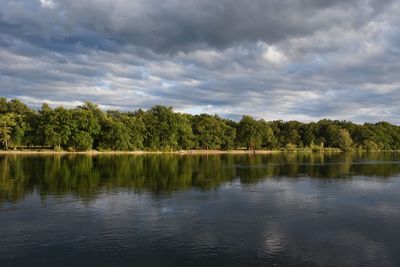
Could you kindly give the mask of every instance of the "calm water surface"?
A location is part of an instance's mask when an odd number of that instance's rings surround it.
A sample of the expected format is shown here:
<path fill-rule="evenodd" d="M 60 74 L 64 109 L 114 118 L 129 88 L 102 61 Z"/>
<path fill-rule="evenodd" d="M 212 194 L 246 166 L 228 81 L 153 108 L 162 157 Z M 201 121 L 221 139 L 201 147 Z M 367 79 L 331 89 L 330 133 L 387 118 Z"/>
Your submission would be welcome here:
<path fill-rule="evenodd" d="M 0 156 L 0 266 L 384 266 L 400 266 L 400 155 L 395 153 L 372 153 L 368 154 L 305 154 L 182 156 L 177 155 L 113 156 L 109 155 L 91 156 L 28 156 L 16 155 Z"/>

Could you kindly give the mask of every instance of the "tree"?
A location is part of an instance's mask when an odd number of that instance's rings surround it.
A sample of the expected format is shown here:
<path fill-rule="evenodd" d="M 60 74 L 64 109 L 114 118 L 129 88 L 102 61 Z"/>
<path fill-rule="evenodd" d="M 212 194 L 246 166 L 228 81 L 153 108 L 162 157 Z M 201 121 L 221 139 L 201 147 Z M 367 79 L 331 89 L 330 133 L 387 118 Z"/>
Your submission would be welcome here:
<path fill-rule="evenodd" d="M 196 142 L 197 143 L 196 147 L 199 148 L 208 150 L 209 149 L 220 149 L 222 141 L 222 124 L 218 116 L 214 116 L 207 114 L 202 114 L 194 116 L 192 124 L 193 126 L 193 132 L 195 136 Z"/>
<path fill-rule="evenodd" d="M 385 122 L 357 124 L 348 121 L 330 120 L 325 119 L 315 123 L 303 123 L 296 121 L 272 121 L 256 120 L 249 116 L 245 116 L 238 122 L 221 118 L 216 115 L 202 114 L 193 116 L 188 114 L 175 113 L 171 107 L 155 106 L 146 111 L 140 109 L 133 112 L 111 111 L 104 112 L 96 105 L 90 102 L 86 102 L 81 106 L 71 109 L 60 107 L 53 109 L 45 103 L 38 112 L 31 109 L 17 99 L 9 100 L 0 97 L 0 145 L 5 148 L 21 146 L 42 146 L 51 147 L 56 150 L 65 149 L 85 150 L 89 149 L 122 150 L 136 150 L 140 149 L 159 150 L 202 149 L 230 149 L 244 145 L 248 149 L 274 149 L 278 148 L 291 150 L 306 147 L 316 150 L 326 147 L 339 148 L 343 150 L 360 149 L 369 150 L 400 150 L 400 126 Z"/>
<path fill-rule="evenodd" d="M 331 147 L 339 147 L 340 141 L 339 143 L 338 137 L 339 139 L 339 130 L 340 130 L 339 126 L 332 124 L 331 124 L 326 127 L 326 135 L 325 133 L 326 139 L 326 146 Z"/>
<path fill-rule="evenodd" d="M 353 142 L 351 137 L 348 131 L 349 130 L 344 129 L 340 129 L 338 135 L 338 147 L 344 150 L 349 150 L 352 146 Z"/>
<path fill-rule="evenodd" d="M 134 114 L 136 115 L 124 115 L 120 117 L 121 122 L 125 124 L 126 125 L 129 132 L 130 138 L 130 142 L 132 146 L 132 149 L 136 149 L 135 150 L 144 148 L 144 138 L 146 130 L 146 127 L 144 122 L 143 121 L 143 116 L 139 114 Z"/>
<path fill-rule="evenodd" d="M 71 141 L 75 149 L 79 151 L 84 151 L 89 150 L 92 148 L 93 144 L 93 139 L 91 135 L 87 132 L 83 131 L 78 131 L 73 134 L 72 139 Z"/>
<path fill-rule="evenodd" d="M 98 148 L 105 150 L 128 150 L 132 149 L 132 146 L 128 129 L 124 123 L 115 118 L 114 118 L 108 116 L 106 120 L 102 122 L 100 140 Z"/>
<path fill-rule="evenodd" d="M 292 151 L 296 150 L 297 146 L 295 144 L 289 143 L 285 145 L 285 149 L 288 151 Z"/>
<path fill-rule="evenodd" d="M 375 151 L 379 149 L 379 147 L 374 141 L 370 140 L 365 140 L 363 143 L 363 148 L 367 150 L 368 151 Z"/>
<path fill-rule="evenodd" d="M 16 125 L 15 118 L 15 114 L 11 113 L 8 113 L 4 114 L 0 114 L 0 141 L 3 145 L 6 151 L 8 148 L 8 144 L 11 138 L 11 134 L 13 129 Z"/>
<path fill-rule="evenodd" d="M 172 150 L 178 148 L 178 141 L 177 137 L 178 133 L 178 120 L 177 115 L 173 112 L 172 107 L 166 107 L 157 105 L 153 107 L 145 113 L 144 117 L 144 121 L 146 126 L 146 131 L 145 142 L 146 146 L 153 150 L 155 149 L 166 150 Z"/>
<path fill-rule="evenodd" d="M 262 134 L 260 124 L 250 116 L 243 116 L 238 126 L 238 132 L 239 142 L 246 146 L 248 150 L 250 150 L 255 149 L 260 147 L 262 142 Z"/>
<path fill-rule="evenodd" d="M 303 142 L 305 146 L 312 147 L 316 142 L 316 136 L 318 135 L 317 130 L 317 126 L 316 124 L 312 122 L 312 123 L 302 125 L 301 130 L 300 128 L 301 135 L 301 139 Z"/>
<path fill-rule="evenodd" d="M 177 135 L 178 147 L 181 149 L 190 149 L 194 148 L 195 144 L 195 138 L 190 121 L 190 116 L 185 114 L 178 114 L 178 130 Z"/>
<path fill-rule="evenodd" d="M 14 150 L 15 148 L 23 143 L 28 125 L 23 116 L 21 115 L 16 115 L 15 118 L 15 127 L 13 127 L 11 135 L 11 140 L 14 146 Z"/>
<path fill-rule="evenodd" d="M 100 122 L 101 126 L 101 130 L 99 136 L 99 142 L 96 147 L 103 149 L 113 149 L 112 147 L 117 146 L 119 150 L 134 150 L 143 149 L 144 135 L 145 137 L 146 129 L 143 119 L 143 113 L 137 113 L 114 111 L 107 111 L 106 116 Z M 113 136 L 119 140 L 116 145 L 112 137 Z M 109 140 L 105 142 L 104 138 L 108 136 Z"/>
<path fill-rule="evenodd" d="M 4 114 L 8 112 L 9 112 L 9 107 L 7 99 L 3 97 L 0 97 L 0 114 Z"/>
<path fill-rule="evenodd" d="M 73 125 L 72 115 L 70 111 L 62 107 L 59 107 L 53 110 L 48 105 L 44 104 L 40 112 L 41 116 L 41 127 L 43 135 L 44 144 L 51 146 L 56 150 L 60 150 L 62 146 L 64 146 L 68 144 L 71 134 L 71 129 Z"/>
<path fill-rule="evenodd" d="M 351 136 L 348 131 L 348 130 L 341 128 L 337 125 L 329 125 L 327 129 L 329 145 L 330 147 L 334 147 L 339 148 L 343 150 L 349 150 L 352 146 L 353 142 Z"/>
<path fill-rule="evenodd" d="M 20 100 L 16 99 L 12 99 L 12 100 L 8 102 L 8 112 L 10 112 L 21 115 L 25 115 L 32 112 L 28 107 L 28 106 L 21 102 Z"/>
<path fill-rule="evenodd" d="M 93 111 L 90 109 L 82 108 L 78 108 L 71 110 L 71 122 L 70 126 L 71 132 L 71 138 L 69 138 L 69 146 L 78 150 L 88 150 L 92 148 L 94 139 L 100 132 L 100 125 L 98 120 L 95 116 Z M 84 138 L 80 141 L 79 138 Z"/>
<path fill-rule="evenodd" d="M 300 134 L 301 123 L 297 121 L 289 121 L 287 122 L 282 124 L 281 134 L 282 136 L 282 140 L 285 145 L 288 144 L 293 144 L 299 147 L 301 139 L 299 132 Z"/>
<path fill-rule="evenodd" d="M 42 135 L 41 120 L 41 115 L 36 112 L 32 112 L 24 116 L 24 121 L 26 125 L 24 136 L 22 142 L 22 143 L 26 145 L 28 148 L 33 145 L 42 145 L 43 143 Z"/>
<path fill-rule="evenodd" d="M 229 123 L 222 122 L 221 125 L 221 149 L 226 150 L 232 149 L 235 147 L 236 133 L 236 128 L 233 127 L 228 124 Z"/>
<path fill-rule="evenodd" d="M 266 121 L 262 120 L 258 121 L 261 133 L 261 146 L 262 148 L 271 149 L 275 147 L 276 143 L 276 139 L 273 132 L 272 128 L 270 127 Z"/>

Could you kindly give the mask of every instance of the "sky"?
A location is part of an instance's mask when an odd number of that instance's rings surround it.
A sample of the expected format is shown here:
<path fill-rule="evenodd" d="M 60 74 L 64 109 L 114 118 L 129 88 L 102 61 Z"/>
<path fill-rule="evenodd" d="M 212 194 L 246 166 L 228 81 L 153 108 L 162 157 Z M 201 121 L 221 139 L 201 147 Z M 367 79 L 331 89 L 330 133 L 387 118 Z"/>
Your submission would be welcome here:
<path fill-rule="evenodd" d="M 358 123 L 384 121 L 400 125 L 400 0 L 73 0 L 0 0 L 0 96 L 19 99 L 37 109 L 44 101 L 52 106 L 61 105 L 71 107 L 91 100 L 104 109 L 134 110 L 160 104 L 174 107 L 178 112 L 217 114 L 227 118 L 238 119 L 245 114 L 268 120 L 280 119 L 285 120 L 315 121 L 324 118 L 354 121 Z"/>

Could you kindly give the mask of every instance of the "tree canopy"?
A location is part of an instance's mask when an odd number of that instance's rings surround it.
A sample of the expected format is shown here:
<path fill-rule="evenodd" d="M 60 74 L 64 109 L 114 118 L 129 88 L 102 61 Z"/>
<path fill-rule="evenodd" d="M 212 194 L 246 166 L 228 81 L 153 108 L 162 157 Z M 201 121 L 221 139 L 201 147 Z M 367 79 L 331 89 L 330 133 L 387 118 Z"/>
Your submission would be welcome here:
<path fill-rule="evenodd" d="M 185 149 L 218 149 L 222 150 L 235 149 L 279 149 L 294 150 L 301 149 L 320 150 L 330 148 L 346 151 L 351 150 L 400 150 L 400 126 L 385 122 L 358 124 L 347 121 L 329 120 L 325 119 L 317 122 L 305 123 L 294 121 L 272 121 L 258 120 L 250 116 L 246 115 L 238 122 L 220 117 L 216 115 L 204 114 L 194 115 L 174 112 L 173 107 L 155 106 L 145 111 L 141 109 L 131 112 L 113 110 L 109 111 L 103 111 L 95 104 L 88 102 L 81 106 L 69 109 L 62 107 L 51 108 L 48 104 L 43 104 L 39 110 L 32 109 L 17 99 L 8 100 L 0 97 L 0 148 L 5 149 L 22 147 L 31 148 L 50 148 L 56 150 L 81 151 L 94 149 L 101 150 L 114 150 L 129 151 L 138 150 L 169 151 Z"/>

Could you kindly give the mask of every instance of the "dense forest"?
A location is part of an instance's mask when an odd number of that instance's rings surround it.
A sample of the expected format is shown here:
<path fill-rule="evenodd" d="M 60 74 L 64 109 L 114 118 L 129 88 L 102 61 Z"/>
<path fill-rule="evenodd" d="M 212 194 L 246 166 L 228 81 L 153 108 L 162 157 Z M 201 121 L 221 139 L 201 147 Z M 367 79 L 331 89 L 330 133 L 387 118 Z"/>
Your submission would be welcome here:
<path fill-rule="evenodd" d="M 214 149 L 226 150 L 235 149 L 262 149 L 271 150 L 275 149 L 294 150 L 369 150 L 400 150 L 400 126 L 395 125 L 385 122 L 358 124 L 346 121 L 328 120 L 324 119 L 317 122 L 305 123 L 294 121 L 273 121 L 257 120 L 249 116 L 243 116 L 239 122 L 207 114 L 193 115 L 174 112 L 172 107 L 155 106 L 146 111 L 140 109 L 132 112 L 113 111 L 103 111 L 95 104 L 88 102 L 71 110 L 63 107 L 52 108 L 47 104 L 43 104 L 40 110 L 33 110 L 17 99 L 9 100 L 0 97 L 0 142 L 2 149 L 33 149 L 50 148 L 55 150 L 82 151 L 94 149 L 102 151 L 114 150 L 123 151 L 145 150 L 154 151 L 167 151 L 197 149 L 209 150 Z"/>

